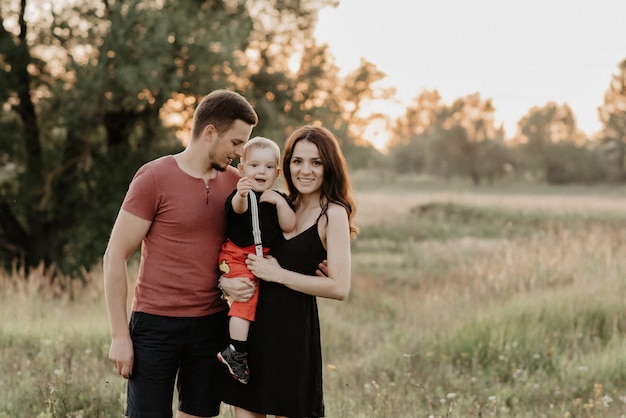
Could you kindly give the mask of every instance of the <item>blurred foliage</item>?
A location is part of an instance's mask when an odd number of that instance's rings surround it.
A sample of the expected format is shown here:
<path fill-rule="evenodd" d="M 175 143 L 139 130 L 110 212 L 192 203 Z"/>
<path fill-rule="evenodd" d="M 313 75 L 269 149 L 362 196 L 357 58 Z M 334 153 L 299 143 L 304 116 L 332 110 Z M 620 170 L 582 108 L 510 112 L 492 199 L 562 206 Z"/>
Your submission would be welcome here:
<path fill-rule="evenodd" d="M 626 127 L 622 130 L 620 123 L 626 126 L 626 112 L 622 111 L 626 97 L 623 74 L 613 82 L 601 112 L 612 112 L 605 129 L 593 138 L 587 138 L 577 127 L 575 117 L 569 106 L 550 102 L 543 106 L 530 109 L 518 122 L 518 131 L 514 137 L 506 137 L 503 128 L 495 125 L 493 115 L 495 110 L 489 100 L 483 100 L 478 93 L 457 99 L 450 105 L 443 103 L 437 91 L 423 91 L 396 122 L 390 144 L 393 168 L 400 173 L 412 172 L 442 176 L 448 179 L 455 177 L 471 178 L 474 184 L 478 185 L 485 181 L 490 184 L 505 177 L 514 177 L 526 181 L 565 184 L 577 183 L 588 184 L 610 181 L 619 181 L 623 179 L 624 163 L 623 144 L 626 139 Z"/>
<path fill-rule="evenodd" d="M 368 62 L 355 71 L 361 79 L 356 92 L 351 78 L 340 79 L 327 49 L 310 41 L 319 10 L 334 3 L 330 0 L 303 2 L 294 0 L 230 1 L 91 0 L 78 2 L 0 1 L 3 24 L 0 28 L 0 133 L 0 159 L 2 166 L 0 173 L 0 259 L 6 268 L 15 260 L 27 267 L 36 266 L 41 261 L 69 275 L 95 263 L 104 251 L 109 231 L 134 171 L 144 162 L 164 154 L 178 152 L 186 139 L 195 105 L 202 96 L 217 88 L 235 89 L 250 99 L 262 118 L 256 132 L 282 142 L 290 129 L 303 123 L 324 123 L 342 137 L 343 146 L 355 148 L 343 115 L 356 106 L 382 75 Z M 357 163 L 364 164 L 377 153 L 371 146 L 359 154 Z M 301 63 L 294 72 L 287 63 L 300 53 Z"/>
<path fill-rule="evenodd" d="M 14 261 L 27 268 L 43 263 L 69 275 L 95 263 L 104 251 L 109 231 L 134 172 L 142 163 L 161 155 L 180 151 L 187 138 L 195 105 L 202 96 L 217 88 L 230 88 L 249 98 L 261 118 L 254 132 L 282 143 L 291 130 L 304 123 L 321 123 L 337 134 L 351 167 L 440 176 L 448 180 L 458 177 L 470 178 L 474 185 L 492 184 L 505 177 L 560 184 L 623 181 L 626 126 L 626 62 L 621 64 L 608 89 L 600 113 L 604 128 L 595 138 L 587 138 L 577 129 L 575 117 L 567 106 L 551 103 L 532 109 L 520 119 L 518 133 L 510 139 L 495 122 L 493 102 L 477 93 L 444 104 L 437 90 L 421 92 L 403 116 L 392 122 L 384 113 L 367 114 L 371 102 L 394 100 L 395 90 L 378 86 L 386 76 L 373 64 L 363 59 L 357 68 L 342 76 L 327 45 L 317 43 L 313 35 L 320 9 L 336 6 L 338 0 L 179 0 L 96 0 L 52 2 L 41 0 L 0 0 L 0 264 L 9 267 Z M 392 129 L 386 155 L 368 143 L 370 121 Z"/>
<path fill-rule="evenodd" d="M 604 127 L 602 131 L 600 140 L 602 145 L 601 149 L 604 154 L 607 167 L 607 172 L 609 179 L 615 182 L 623 182 L 626 178 L 626 173 L 624 164 L 626 141 L 626 58 L 619 65 L 619 72 L 615 74 L 604 97 L 604 104 L 599 109 L 599 115 Z"/>

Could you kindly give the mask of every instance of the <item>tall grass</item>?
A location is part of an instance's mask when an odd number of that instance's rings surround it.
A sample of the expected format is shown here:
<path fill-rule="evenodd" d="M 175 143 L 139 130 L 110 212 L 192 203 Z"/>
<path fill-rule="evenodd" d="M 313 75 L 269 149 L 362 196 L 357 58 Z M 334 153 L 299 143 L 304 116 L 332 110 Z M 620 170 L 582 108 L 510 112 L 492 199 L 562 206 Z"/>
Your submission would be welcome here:
<path fill-rule="evenodd" d="M 559 197 L 542 192 L 523 204 L 510 203 L 520 195 L 501 193 L 438 192 L 430 188 L 409 192 L 370 190 L 359 194 L 361 235 L 353 244 L 353 285 L 346 303 L 319 299 L 325 368 L 325 394 L 328 417 L 611 417 L 626 415 L 626 325 L 624 318 L 626 243 L 626 217 L 616 209 L 626 202 L 620 193 L 593 197 L 597 205 L 590 205 L 586 191 L 568 191 Z M 85 274 L 86 280 L 54 279 L 41 268 L 28 274 L 18 271 L 0 273 L 0 347 L 0 417 L 107 417 L 123 415 L 124 381 L 115 375 L 107 359 L 109 338 L 99 266 Z M 232 411 L 224 406 L 223 417 L 232 417 Z"/>
<path fill-rule="evenodd" d="M 626 218 L 616 214 L 577 212 L 572 209 L 530 212 L 526 210 L 440 203 L 428 203 L 367 226 L 354 245 L 354 283 L 349 301 L 342 305 L 322 300 L 326 360 L 333 365 L 326 375 L 331 416 L 363 416 L 444 417 L 503 416 L 528 417 L 619 416 L 626 413 L 626 376 L 624 307 L 626 244 Z"/>
<path fill-rule="evenodd" d="M 121 416 L 124 384 L 112 374 L 107 359 L 109 335 L 103 303 L 100 269 L 94 268 L 85 281 L 75 280 L 65 277 L 56 277 L 53 281 L 51 274 L 41 267 L 27 275 L 22 271 L 0 274 L 0 316 L 2 323 L 0 338 L 0 417 L 36 417 L 40 418 L 57 417 L 102 417 Z"/>

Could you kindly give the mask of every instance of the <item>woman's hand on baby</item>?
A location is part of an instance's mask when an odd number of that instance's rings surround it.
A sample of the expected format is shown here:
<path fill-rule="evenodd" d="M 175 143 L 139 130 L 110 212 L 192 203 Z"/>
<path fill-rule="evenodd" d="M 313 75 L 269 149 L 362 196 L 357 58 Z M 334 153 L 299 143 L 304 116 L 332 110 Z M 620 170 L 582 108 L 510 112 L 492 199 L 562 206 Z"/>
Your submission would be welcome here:
<path fill-rule="evenodd" d="M 254 254 L 249 254 L 246 260 L 246 264 L 248 268 L 256 277 L 267 281 L 280 283 L 279 279 L 282 269 L 276 259 L 270 256 L 265 257 L 258 256 Z"/>

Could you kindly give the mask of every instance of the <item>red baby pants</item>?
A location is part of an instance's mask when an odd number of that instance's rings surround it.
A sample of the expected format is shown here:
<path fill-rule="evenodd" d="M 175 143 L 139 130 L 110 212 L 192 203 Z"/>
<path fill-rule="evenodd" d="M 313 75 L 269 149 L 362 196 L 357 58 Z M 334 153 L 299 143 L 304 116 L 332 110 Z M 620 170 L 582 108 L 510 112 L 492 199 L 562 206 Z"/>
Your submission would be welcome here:
<path fill-rule="evenodd" d="M 257 302 L 258 300 L 258 281 L 246 266 L 245 261 L 249 253 L 255 254 L 255 246 L 240 247 L 236 245 L 228 239 L 222 246 L 219 258 L 219 266 L 223 279 L 234 278 L 241 278 L 246 277 L 256 282 L 257 285 L 252 297 L 246 302 L 239 302 L 233 301 L 230 307 L 229 316 L 238 317 L 250 321 L 254 321 Z M 269 248 L 263 248 L 263 255 L 268 254 Z"/>

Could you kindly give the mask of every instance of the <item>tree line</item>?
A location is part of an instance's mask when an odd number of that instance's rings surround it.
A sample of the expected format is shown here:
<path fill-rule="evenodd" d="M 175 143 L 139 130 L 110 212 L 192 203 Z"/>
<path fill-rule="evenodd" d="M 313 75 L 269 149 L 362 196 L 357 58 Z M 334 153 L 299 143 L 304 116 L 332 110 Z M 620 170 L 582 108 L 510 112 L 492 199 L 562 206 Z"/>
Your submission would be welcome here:
<path fill-rule="evenodd" d="M 484 99 L 477 93 L 456 100 L 451 104 L 443 104 L 437 91 L 423 91 L 395 123 L 390 149 L 391 159 L 394 169 L 404 172 L 420 172 L 446 177 L 458 176 L 470 178 L 476 186 L 482 182 L 493 182 L 504 176 L 511 176 L 554 184 L 582 183 L 589 184 L 604 182 L 623 183 L 626 178 L 624 162 L 624 145 L 626 138 L 626 60 L 624 60 L 610 82 L 604 97 L 604 104 L 598 109 L 602 126 L 601 130 L 589 137 L 578 129 L 575 116 L 568 105 L 551 102 L 532 108 L 519 120 L 517 132 L 512 136 L 508 136 L 501 125 L 497 125 L 493 117 L 495 109 L 490 99 Z"/>
<path fill-rule="evenodd" d="M 422 172 L 442 176 L 470 176 L 477 185 L 513 173 L 552 182 L 624 181 L 624 140 L 626 129 L 625 63 L 610 84 L 601 113 L 605 129 L 595 138 L 585 138 L 576 128 L 574 116 L 566 105 L 551 104 L 532 110 L 520 122 L 520 135 L 511 139 L 494 123 L 492 102 L 475 94 L 445 105 L 436 91 L 422 92 L 399 120 L 389 121 L 384 114 L 373 115 L 393 126 L 388 155 L 383 155 L 362 139 L 369 120 L 362 115 L 368 101 L 394 98 L 394 90 L 377 87 L 385 75 L 364 59 L 356 69 L 342 76 L 327 45 L 319 44 L 312 35 L 320 9 L 335 6 L 338 0 L 177 0 L 70 0 L 55 2 L 40 0 L 0 0 L 0 264 L 28 268 L 42 263 L 69 275 L 94 264 L 101 257 L 113 222 L 133 173 L 142 163 L 161 155 L 180 151 L 189 132 L 192 113 L 198 100 L 216 88 L 230 88 L 250 99 L 261 119 L 254 132 L 282 143 L 291 129 L 304 123 L 320 123 L 332 130 L 342 141 L 342 147 L 353 168 L 382 167 L 407 172 Z"/>

